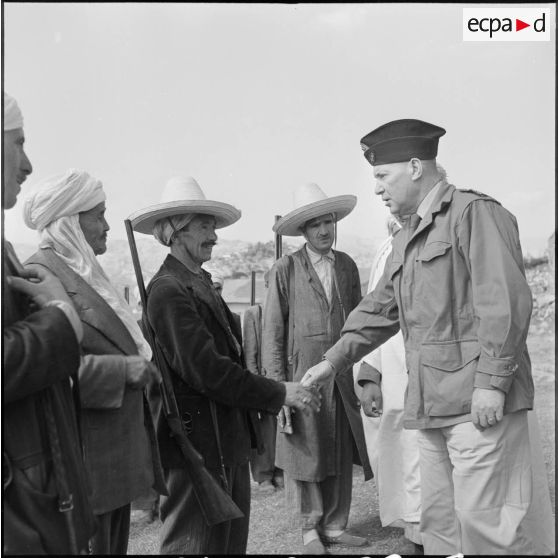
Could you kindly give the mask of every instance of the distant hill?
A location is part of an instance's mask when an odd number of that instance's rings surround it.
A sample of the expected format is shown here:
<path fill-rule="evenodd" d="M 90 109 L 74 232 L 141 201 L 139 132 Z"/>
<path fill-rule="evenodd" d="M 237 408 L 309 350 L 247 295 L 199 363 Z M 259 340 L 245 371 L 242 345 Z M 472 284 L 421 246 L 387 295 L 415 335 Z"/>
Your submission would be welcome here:
<path fill-rule="evenodd" d="M 273 241 L 259 242 L 220 239 L 214 249 L 212 260 L 203 265 L 210 272 L 219 270 L 226 278 L 223 295 L 227 302 L 245 303 L 250 301 L 251 287 L 251 272 L 256 271 L 256 301 L 262 301 L 264 296 L 263 273 L 273 265 L 275 252 Z M 126 286 L 129 290 L 132 306 L 136 303 L 138 297 L 135 278 L 128 244 L 126 240 L 109 238 L 107 253 L 99 257 L 99 261 L 115 285 L 124 292 Z M 372 259 L 383 238 L 366 239 L 350 234 L 344 234 L 339 239 L 336 248 L 349 254 L 355 261 L 359 270 L 363 292 L 366 288 Z M 143 235 L 136 235 L 136 241 L 146 284 L 159 268 L 168 253 L 168 248 L 161 245 L 153 238 Z M 305 240 L 301 237 L 283 238 L 283 254 L 291 253 L 299 248 Z M 14 242 L 14 247 L 22 262 L 36 251 L 36 246 Z M 540 250 L 525 251 L 526 262 L 530 261 L 533 253 L 545 253 L 545 243 Z"/>

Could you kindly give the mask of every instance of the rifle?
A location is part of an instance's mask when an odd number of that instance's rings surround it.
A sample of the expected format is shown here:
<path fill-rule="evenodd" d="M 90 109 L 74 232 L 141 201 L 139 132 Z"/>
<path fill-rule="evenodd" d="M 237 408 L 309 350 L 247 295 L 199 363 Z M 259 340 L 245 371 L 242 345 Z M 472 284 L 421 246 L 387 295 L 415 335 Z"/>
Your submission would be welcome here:
<path fill-rule="evenodd" d="M 275 260 L 281 259 L 282 255 L 282 237 L 279 233 L 275 233 L 274 242 L 275 240 Z M 275 218 L 275 223 L 276 223 L 281 219 L 281 215 L 276 215 Z"/>
<path fill-rule="evenodd" d="M 186 462 L 193 489 L 205 520 L 209 526 L 243 517 L 244 515 L 229 495 L 205 467 L 203 457 L 195 448 L 190 441 L 184 429 L 184 425 L 180 415 L 173 387 L 169 368 L 159 346 L 155 340 L 155 336 L 148 319 L 144 319 L 147 340 L 152 348 L 155 362 L 162 376 L 161 391 L 164 413 L 172 436 L 179 447 Z M 147 317 L 147 298 L 131 221 L 126 218 L 125 225 L 131 252 L 133 264 L 143 309 Z"/>
<path fill-rule="evenodd" d="M 251 271 L 251 290 L 250 305 L 253 306 L 255 305 L 256 297 L 256 273 L 255 271 Z"/>

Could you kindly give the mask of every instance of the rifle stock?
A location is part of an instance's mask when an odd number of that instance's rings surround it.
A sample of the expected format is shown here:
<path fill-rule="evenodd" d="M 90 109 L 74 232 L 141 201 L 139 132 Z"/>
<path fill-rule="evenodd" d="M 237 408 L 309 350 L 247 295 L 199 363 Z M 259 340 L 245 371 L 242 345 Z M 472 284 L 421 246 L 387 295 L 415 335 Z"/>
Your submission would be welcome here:
<path fill-rule="evenodd" d="M 175 396 L 169 369 L 159 347 L 156 343 L 154 333 L 147 318 L 144 322 L 146 337 L 152 349 L 155 363 L 162 376 L 161 392 L 164 412 L 172 436 L 179 447 L 186 462 L 188 473 L 192 482 L 193 489 L 205 520 L 209 526 L 243 517 L 244 515 L 226 491 L 221 487 L 216 479 L 205 467 L 203 457 L 191 443 L 185 431 Z M 126 218 L 125 225 L 131 252 L 136 279 L 144 312 L 147 313 L 147 298 L 131 221 Z"/>

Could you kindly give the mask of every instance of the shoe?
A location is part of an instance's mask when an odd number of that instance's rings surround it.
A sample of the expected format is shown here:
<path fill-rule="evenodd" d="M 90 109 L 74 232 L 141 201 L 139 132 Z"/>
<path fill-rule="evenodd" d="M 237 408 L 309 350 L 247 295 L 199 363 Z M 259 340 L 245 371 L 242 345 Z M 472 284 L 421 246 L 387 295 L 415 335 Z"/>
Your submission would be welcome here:
<path fill-rule="evenodd" d="M 355 535 L 351 535 L 345 531 L 337 537 L 329 537 L 324 535 L 322 538 L 326 543 L 331 545 L 336 544 L 354 547 L 366 546 L 370 544 L 366 538 Z"/>
<path fill-rule="evenodd" d="M 302 550 L 301 554 L 312 555 L 322 555 L 326 554 L 326 550 L 319 538 L 315 538 L 317 539 L 313 539 L 306 544 L 302 544 Z"/>
<path fill-rule="evenodd" d="M 272 482 L 271 480 L 266 480 L 261 482 L 260 482 L 258 486 L 259 488 L 259 492 L 267 494 L 270 494 L 275 492 L 275 487 Z"/>

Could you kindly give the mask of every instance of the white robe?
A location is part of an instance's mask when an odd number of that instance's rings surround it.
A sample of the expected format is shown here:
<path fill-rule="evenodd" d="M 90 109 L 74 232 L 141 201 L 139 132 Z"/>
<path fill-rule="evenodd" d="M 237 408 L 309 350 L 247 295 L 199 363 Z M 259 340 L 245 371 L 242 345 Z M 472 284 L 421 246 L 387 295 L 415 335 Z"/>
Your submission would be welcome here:
<path fill-rule="evenodd" d="M 404 430 L 403 425 L 404 396 L 407 384 L 407 370 L 404 345 L 400 331 L 380 347 L 362 359 L 382 373 L 383 415 L 378 418 L 368 417 L 361 411 L 368 454 L 373 471 L 378 492 L 380 518 L 382 526 L 392 526 L 405 528 L 407 538 L 419 544 L 418 524 L 410 527 L 409 523 L 419 524 L 420 518 L 420 487 L 419 454 L 416 430 Z M 368 292 L 372 290 L 380 279 L 388 256 L 391 251 L 391 235 L 379 248 L 371 268 Z M 353 373 L 355 380 L 362 361 L 354 365 Z M 355 391 L 359 396 L 362 388 L 355 382 Z"/>

